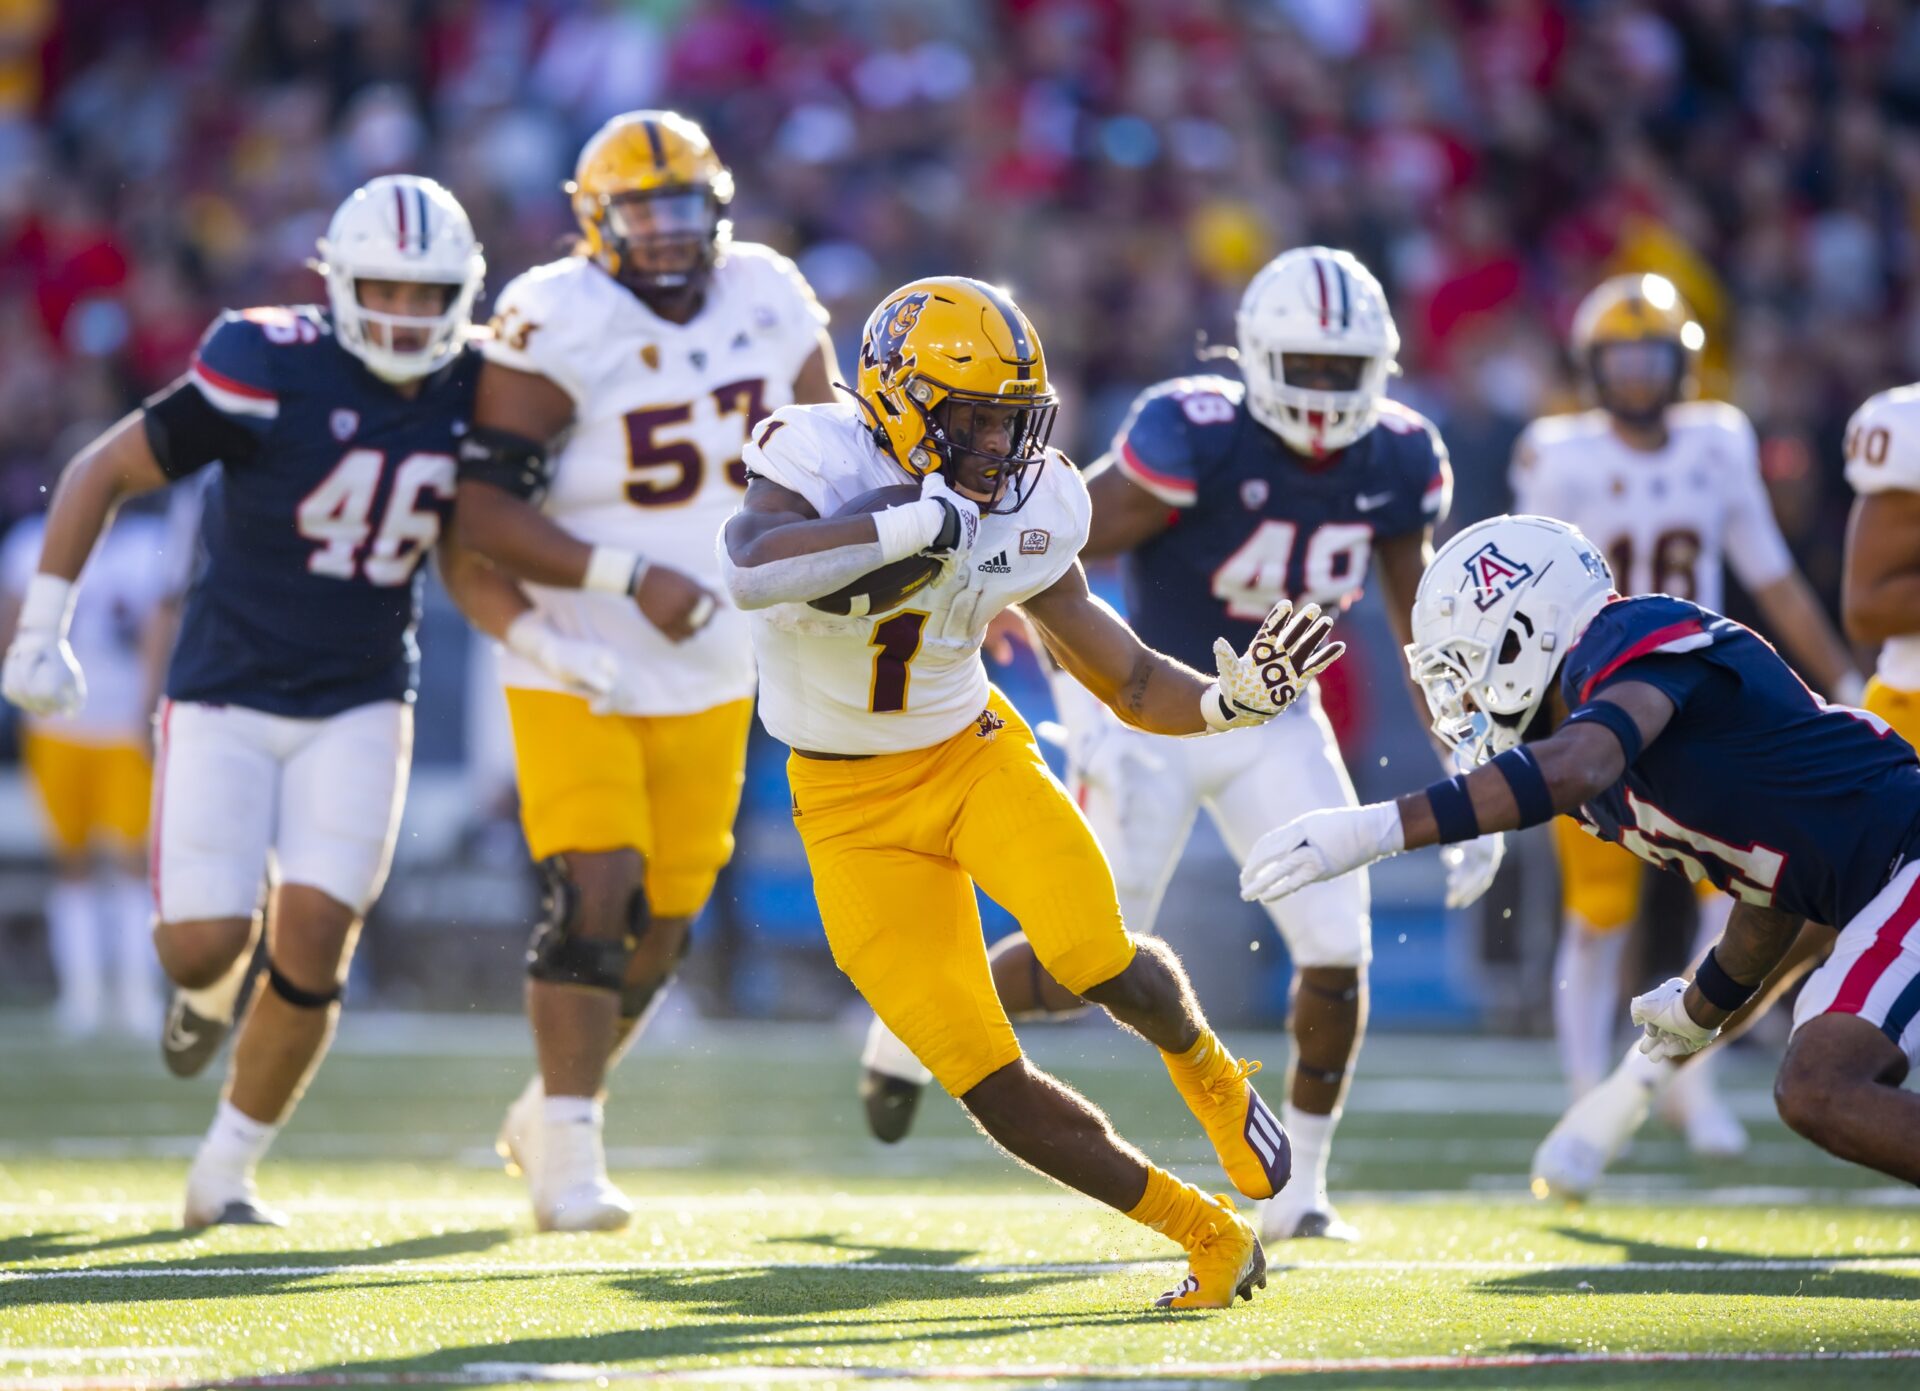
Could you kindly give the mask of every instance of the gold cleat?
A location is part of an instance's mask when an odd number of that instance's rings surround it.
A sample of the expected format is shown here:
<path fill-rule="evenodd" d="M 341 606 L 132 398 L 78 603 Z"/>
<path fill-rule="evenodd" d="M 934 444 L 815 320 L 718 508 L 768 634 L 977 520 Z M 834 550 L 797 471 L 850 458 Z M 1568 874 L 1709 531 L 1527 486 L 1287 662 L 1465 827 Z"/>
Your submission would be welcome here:
<path fill-rule="evenodd" d="M 1174 1072 L 1175 1085 L 1206 1132 L 1229 1178 L 1242 1196 L 1257 1200 L 1271 1198 L 1285 1186 L 1291 1173 L 1291 1144 L 1280 1122 L 1248 1080 L 1262 1069 L 1260 1062 L 1241 1060 L 1223 1068 L 1204 1087 L 1188 1083 Z"/>
<path fill-rule="evenodd" d="M 1189 1253 L 1189 1272 L 1179 1285 L 1156 1299 L 1155 1307 L 1180 1309 L 1229 1308 L 1236 1297 L 1252 1300 L 1253 1290 L 1267 1285 L 1265 1253 L 1252 1226 L 1235 1212 L 1231 1198 L 1219 1194 L 1210 1201 L 1221 1210 L 1222 1221 L 1209 1224 Z"/>

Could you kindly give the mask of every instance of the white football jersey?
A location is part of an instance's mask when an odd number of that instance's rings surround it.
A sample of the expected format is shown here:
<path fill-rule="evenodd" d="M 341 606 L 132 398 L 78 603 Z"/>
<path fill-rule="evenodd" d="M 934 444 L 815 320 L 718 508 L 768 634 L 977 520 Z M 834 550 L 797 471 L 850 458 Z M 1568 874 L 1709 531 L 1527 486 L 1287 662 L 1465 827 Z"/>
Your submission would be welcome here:
<path fill-rule="evenodd" d="M 1863 495 L 1888 491 L 1920 492 L 1920 383 L 1878 393 L 1860 406 L 1850 421 L 1846 435 L 1846 478 L 1856 493 Z M 1881 647 L 1876 672 L 1883 682 L 1902 691 L 1920 691 L 1920 633 L 1889 638 Z"/>
<path fill-rule="evenodd" d="M 985 515 L 971 553 L 895 610 L 875 617 L 837 617 L 796 602 L 751 613 L 753 642 L 761 673 L 759 713 L 769 733 L 794 748 L 841 754 L 884 754 L 929 748 L 951 737 L 977 719 L 988 702 L 989 682 L 980 653 L 991 618 L 1051 586 L 1073 565 L 1088 533 L 1092 505 L 1080 473 L 1062 456 L 1052 451 L 1018 513 Z M 764 425 L 744 456 L 751 472 L 802 495 L 823 518 L 869 490 L 912 480 L 875 442 L 856 406 L 837 404 L 786 407 Z"/>
<path fill-rule="evenodd" d="M 153 577 L 165 569 L 166 526 L 159 517 L 124 512 L 100 538 L 78 581 L 68 639 L 85 677 L 87 692 L 84 708 L 72 716 L 26 717 L 50 735 L 86 743 L 137 743 L 143 741 L 153 712 L 142 654 L 143 637 L 157 607 L 169 594 Z M 34 515 L 14 525 L 0 551 L 0 584 L 18 601 L 38 569 L 45 526 L 45 515 Z"/>
<path fill-rule="evenodd" d="M 744 618 L 725 599 L 713 542 L 744 494 L 743 445 L 758 420 L 793 399 L 793 383 L 819 341 L 827 316 L 793 263 L 762 245 L 734 243 L 716 267 L 701 312 L 685 326 L 663 320 L 589 258 L 575 256 L 533 269 L 508 284 L 499 297 L 487 358 L 508 367 L 545 376 L 573 396 L 576 420 L 554 461 L 543 511 L 584 542 L 624 547 L 693 576 L 714 591 L 721 606 L 707 626 L 683 644 L 670 643 L 627 596 L 529 585 L 527 589 L 546 620 L 568 636 L 601 642 L 632 667 L 639 700 L 626 714 L 685 714 L 746 697 L 754 688 L 753 660 Z M 514 653 L 501 653 L 502 679 L 508 686 L 561 689 L 551 676 Z"/>
<path fill-rule="evenodd" d="M 1694 401 L 1677 404 L 1667 412 L 1667 445 L 1655 452 L 1638 451 L 1619 438 L 1604 410 L 1546 417 L 1532 423 L 1516 443 L 1511 478 L 1517 512 L 1551 517 L 1578 526 L 1607 556 L 1622 594 L 1669 593 L 1719 611 L 1723 596 L 1723 562 L 1730 565 L 1749 593 L 1781 578 L 1793 568 L 1793 560 L 1776 521 L 1760 473 L 1757 440 L 1750 422 L 1738 408 L 1720 402 Z"/>

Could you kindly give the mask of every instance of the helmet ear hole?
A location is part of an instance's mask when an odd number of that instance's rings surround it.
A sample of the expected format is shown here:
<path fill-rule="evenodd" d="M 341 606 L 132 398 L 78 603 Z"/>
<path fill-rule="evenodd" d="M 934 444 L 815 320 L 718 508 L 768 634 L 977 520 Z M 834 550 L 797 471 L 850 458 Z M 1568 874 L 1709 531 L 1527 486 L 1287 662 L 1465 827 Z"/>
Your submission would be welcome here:
<path fill-rule="evenodd" d="M 1522 643 L 1519 634 L 1510 628 L 1504 635 L 1500 651 L 1497 658 L 1497 664 L 1504 665 L 1509 664 L 1518 659 L 1522 651 Z"/>

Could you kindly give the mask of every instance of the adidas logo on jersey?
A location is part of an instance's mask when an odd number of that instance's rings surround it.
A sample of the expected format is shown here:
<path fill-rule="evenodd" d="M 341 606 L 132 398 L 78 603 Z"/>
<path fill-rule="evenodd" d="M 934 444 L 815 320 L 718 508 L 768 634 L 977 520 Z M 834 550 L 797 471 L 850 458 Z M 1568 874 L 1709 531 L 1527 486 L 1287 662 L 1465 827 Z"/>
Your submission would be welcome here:
<path fill-rule="evenodd" d="M 1006 574 L 1011 573 L 1012 567 L 1008 560 L 1007 553 L 1004 549 L 990 559 L 982 562 L 976 567 L 979 572 L 993 574 Z"/>

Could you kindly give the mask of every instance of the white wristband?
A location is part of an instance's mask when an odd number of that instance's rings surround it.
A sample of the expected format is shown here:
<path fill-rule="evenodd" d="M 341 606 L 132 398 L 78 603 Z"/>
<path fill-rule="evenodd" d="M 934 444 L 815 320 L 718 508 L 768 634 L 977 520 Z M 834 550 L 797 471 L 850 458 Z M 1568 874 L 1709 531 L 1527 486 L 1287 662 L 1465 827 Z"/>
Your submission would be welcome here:
<path fill-rule="evenodd" d="M 595 546 L 591 553 L 586 573 L 580 587 L 585 590 L 624 595 L 631 593 L 642 571 L 643 562 L 637 552 L 610 546 Z"/>
<path fill-rule="evenodd" d="M 74 582 L 55 575 L 38 573 L 28 582 L 16 626 L 22 631 L 51 633 L 64 641 L 67 634 L 73 608 Z"/>
<path fill-rule="evenodd" d="M 882 563 L 891 563 L 922 552 L 937 538 L 945 520 L 945 508 L 935 499 L 923 498 L 912 503 L 871 514 L 882 554 Z"/>

